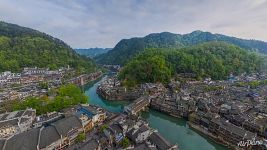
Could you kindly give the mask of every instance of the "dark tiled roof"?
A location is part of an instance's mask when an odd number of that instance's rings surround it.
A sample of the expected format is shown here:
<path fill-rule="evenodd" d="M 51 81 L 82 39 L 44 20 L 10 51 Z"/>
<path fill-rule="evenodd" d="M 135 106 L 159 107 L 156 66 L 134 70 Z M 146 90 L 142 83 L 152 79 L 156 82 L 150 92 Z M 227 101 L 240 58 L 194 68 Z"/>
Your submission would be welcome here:
<path fill-rule="evenodd" d="M 110 127 L 112 131 L 118 133 L 122 133 L 123 132 L 121 128 L 118 124 L 112 124 Z"/>
<path fill-rule="evenodd" d="M 2 121 L 6 119 L 6 117 L 10 114 L 5 114 L 5 116 L 4 114 L 0 120 Z"/>
<path fill-rule="evenodd" d="M 53 126 L 50 126 L 43 128 L 41 131 L 40 139 L 39 148 L 44 148 L 48 146 L 59 139 L 60 139 L 60 136 L 57 131 L 55 127 Z"/>
<path fill-rule="evenodd" d="M 149 147 L 145 144 L 144 143 L 140 145 L 139 145 L 132 149 L 135 150 L 157 150 L 157 148 L 155 147 Z"/>
<path fill-rule="evenodd" d="M 23 118 L 25 117 L 21 118 L 20 123 L 20 124 L 25 122 L 31 119 L 29 118 Z"/>
<path fill-rule="evenodd" d="M 82 128 L 82 124 L 80 120 L 75 116 L 71 116 L 66 118 L 56 121 L 58 122 L 53 123 L 52 125 L 56 127 L 57 130 L 60 135 L 66 136 L 68 132 L 74 128 Z"/>
<path fill-rule="evenodd" d="M 81 148 L 79 149 L 82 150 L 96 150 L 98 146 L 98 144 L 95 140 L 91 140 L 89 141 Z"/>
<path fill-rule="evenodd" d="M 248 139 L 250 140 L 254 137 L 256 137 L 256 134 L 252 133 L 241 128 L 231 124 L 227 122 L 223 122 L 221 128 L 223 128 L 228 131 L 234 134 L 244 138 L 244 139 Z"/>
<path fill-rule="evenodd" d="M 39 130 L 41 129 L 34 129 L 18 134 L 14 136 L 10 139 L 8 139 L 5 148 L 5 150 L 36 150 L 37 148 L 39 134 Z"/>
<path fill-rule="evenodd" d="M 18 119 L 12 119 L 14 120 L 3 121 L 5 122 L 0 122 L 0 127 L 7 126 L 14 126 L 18 125 Z"/>
<path fill-rule="evenodd" d="M 21 117 L 23 115 L 24 111 L 25 110 L 21 111 L 17 112 L 17 113 L 14 117 L 14 118 Z"/>
<path fill-rule="evenodd" d="M 135 130 L 137 129 L 134 129 L 134 128 L 130 130 L 127 134 L 127 135 L 130 139 L 134 141 L 138 136 L 139 134 L 144 132 L 150 129 L 145 125 L 142 125 L 139 129 L 138 128 L 136 132 Z"/>
<path fill-rule="evenodd" d="M 164 139 L 159 133 L 155 132 L 149 137 L 150 142 L 156 145 L 156 147 L 160 150 L 166 150 L 172 146 L 169 142 Z"/>
<path fill-rule="evenodd" d="M 219 118 L 214 118 L 210 121 L 214 123 L 215 123 L 221 127 L 219 128 L 222 128 L 232 133 L 233 134 L 237 135 L 245 139 L 251 139 L 257 135 L 253 133 L 245 130 L 240 127 L 238 127 L 230 123 L 223 119 Z"/>
<path fill-rule="evenodd" d="M 0 150 L 2 150 L 3 147 L 5 143 L 5 140 L 0 139 Z"/>
<path fill-rule="evenodd" d="M 26 110 L 24 114 L 23 113 L 24 116 L 27 115 L 31 116 L 34 112 L 35 114 L 35 111 L 33 110 Z"/>

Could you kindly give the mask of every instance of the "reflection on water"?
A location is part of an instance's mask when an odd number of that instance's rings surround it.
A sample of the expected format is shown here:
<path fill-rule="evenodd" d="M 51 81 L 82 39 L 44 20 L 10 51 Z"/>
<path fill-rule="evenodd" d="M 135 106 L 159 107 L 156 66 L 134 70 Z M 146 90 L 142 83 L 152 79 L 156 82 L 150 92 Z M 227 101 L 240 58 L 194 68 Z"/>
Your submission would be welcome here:
<path fill-rule="evenodd" d="M 171 143 L 176 144 L 178 143 L 180 149 L 183 150 L 223 150 L 227 149 L 223 146 L 219 145 L 214 142 L 203 137 L 196 133 L 195 131 L 188 127 L 188 126 L 185 119 L 178 119 L 174 117 L 158 112 L 154 110 L 150 110 L 149 112 L 144 112 L 142 115 L 143 119 L 144 118 L 149 122 L 150 126 L 158 130 L 161 134 L 163 136 L 171 142 Z"/>
<path fill-rule="evenodd" d="M 141 116 L 149 122 L 150 126 L 159 131 L 161 135 L 171 142 L 171 143 L 176 144 L 178 143 L 180 149 L 183 150 L 225 150 L 226 148 L 213 142 L 206 137 L 201 136 L 191 129 L 188 126 L 185 119 L 178 119 L 159 112 L 152 110 L 147 111 L 149 112 L 143 112 Z M 103 99 L 96 94 L 96 89 L 101 80 L 92 83 L 90 83 L 83 87 L 85 93 L 89 98 L 89 103 L 100 106 L 110 111 L 115 112 L 122 112 L 124 106 L 129 104 L 131 102 L 127 101 L 108 101 Z"/>
<path fill-rule="evenodd" d="M 84 90 L 86 95 L 89 97 L 89 103 L 100 106 L 112 112 L 122 112 L 123 110 L 123 106 L 127 105 L 131 102 L 125 101 L 110 101 L 102 99 L 101 97 L 96 94 L 96 90 L 98 85 L 101 81 L 102 80 L 98 80 L 98 81 L 91 83 L 88 84 L 83 87 Z M 102 79 L 103 80 L 105 77 Z"/>

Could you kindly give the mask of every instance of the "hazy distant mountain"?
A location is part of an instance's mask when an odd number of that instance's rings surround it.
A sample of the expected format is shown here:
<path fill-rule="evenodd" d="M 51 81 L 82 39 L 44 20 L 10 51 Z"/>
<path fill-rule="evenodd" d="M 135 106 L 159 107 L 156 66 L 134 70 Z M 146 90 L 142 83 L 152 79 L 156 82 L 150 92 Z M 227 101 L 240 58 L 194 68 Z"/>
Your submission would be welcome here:
<path fill-rule="evenodd" d="M 215 41 L 220 41 L 236 45 L 242 48 L 246 49 L 250 51 L 256 51 L 260 53 L 267 54 L 267 43 L 262 41 L 252 40 L 247 40 L 228 36 L 219 34 L 213 34 L 209 32 L 195 31 L 188 34 L 175 34 L 167 32 L 150 34 L 144 37 L 138 38 L 124 39 L 119 42 L 113 49 L 106 53 L 98 56 L 95 58 L 98 63 L 103 64 L 124 64 L 131 58 L 137 54 L 143 51 L 147 48 L 182 48 L 195 45 L 206 42 Z"/>
<path fill-rule="evenodd" d="M 35 67 L 33 66 L 42 67 L 48 67 L 54 69 L 59 67 L 63 67 L 68 65 L 81 71 L 92 71 L 95 69 L 95 65 L 92 60 L 81 56 L 75 52 L 72 48 L 62 41 L 58 39 L 44 33 L 29 28 L 23 27 L 13 24 L 2 22 L 0 22 L 0 72 L 7 70 L 16 71 L 20 71 L 24 67 Z"/>
<path fill-rule="evenodd" d="M 92 58 L 101 54 L 107 53 L 108 51 L 112 49 L 113 48 L 89 48 L 87 49 L 75 49 L 75 51 L 81 55 L 82 55 Z"/>

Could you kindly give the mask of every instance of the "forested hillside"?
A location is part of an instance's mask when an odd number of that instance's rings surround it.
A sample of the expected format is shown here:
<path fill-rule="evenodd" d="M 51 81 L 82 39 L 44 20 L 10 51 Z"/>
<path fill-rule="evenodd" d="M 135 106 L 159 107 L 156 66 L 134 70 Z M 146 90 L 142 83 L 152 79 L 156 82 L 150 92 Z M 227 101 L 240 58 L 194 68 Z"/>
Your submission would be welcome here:
<path fill-rule="evenodd" d="M 70 47 L 62 41 L 46 34 L 32 29 L 23 27 L 13 24 L 6 23 L 4 22 L 0 22 L 0 72 L 3 71 L 8 70 L 16 72 L 21 70 L 24 67 L 35 67 L 33 66 L 41 67 L 48 67 L 54 69 L 60 67 L 65 67 L 69 65 L 74 68 L 81 72 L 89 72 L 94 70 L 95 66 L 93 62 L 89 59 L 85 57 L 82 57 L 78 54 Z"/>
<path fill-rule="evenodd" d="M 246 72 L 260 71 L 264 66 L 263 58 L 255 53 L 249 52 L 245 50 L 234 45 L 221 42 L 206 42 L 208 43 L 201 44 L 194 46 L 178 49 L 168 48 L 158 49 L 160 48 L 152 49 L 147 49 L 143 52 L 128 62 L 120 73 L 120 79 L 123 80 L 125 85 L 129 86 L 133 86 L 140 83 L 151 82 L 161 82 L 166 83 L 173 77 L 177 74 L 182 73 L 190 73 L 195 74 L 197 79 L 205 78 L 206 77 L 210 77 L 213 79 L 226 79 L 229 74 L 232 73 L 237 75 L 241 73 Z"/>
<path fill-rule="evenodd" d="M 112 49 L 110 48 L 90 48 L 86 49 L 75 49 L 76 52 L 81 55 L 92 58 L 98 56 L 98 55 L 103 54 L 109 51 L 110 50 Z"/>
<path fill-rule="evenodd" d="M 182 34 L 176 34 L 165 32 L 161 33 L 157 33 L 151 34 L 142 38 L 138 38 L 124 39 L 119 42 L 113 49 L 106 53 L 96 57 L 96 61 L 101 64 L 118 64 L 123 65 L 131 58 L 143 51 L 147 48 L 182 48 L 195 45 L 206 42 L 215 41 L 220 41 L 225 42 L 236 45 L 249 51 L 253 51 L 265 54 L 267 54 L 267 43 L 265 42 L 254 40 L 246 40 L 219 34 L 213 34 L 209 32 L 195 31 L 188 34 L 180 35 Z"/>

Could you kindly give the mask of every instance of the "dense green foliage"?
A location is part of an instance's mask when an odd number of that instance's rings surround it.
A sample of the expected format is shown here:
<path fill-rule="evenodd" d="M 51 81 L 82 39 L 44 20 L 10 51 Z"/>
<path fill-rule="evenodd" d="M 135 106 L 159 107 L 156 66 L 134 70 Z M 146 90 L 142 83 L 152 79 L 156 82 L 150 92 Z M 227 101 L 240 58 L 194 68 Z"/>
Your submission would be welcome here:
<path fill-rule="evenodd" d="M 61 40 L 52 37 L 44 33 L 31 29 L 12 24 L 9 24 L 4 22 L 0 22 L 0 71 L 10 70 L 15 72 L 19 71 L 24 67 L 48 67 L 52 69 L 61 67 L 65 67 L 68 65 L 79 70 L 81 72 L 91 72 L 94 68 L 94 63 L 89 59 L 85 57 L 82 57 L 79 55 Z"/>
<path fill-rule="evenodd" d="M 112 49 L 110 48 L 90 48 L 88 49 L 75 49 L 76 52 L 81 55 L 92 58 L 98 56 L 98 55 L 106 53 L 110 50 Z"/>
<path fill-rule="evenodd" d="M 107 126 L 109 125 L 105 124 L 101 126 L 100 129 L 101 132 L 105 132 L 103 131 L 109 127 Z"/>
<path fill-rule="evenodd" d="M 85 133 L 82 133 L 78 134 L 76 141 L 77 143 L 82 142 L 86 139 L 86 137 Z"/>
<path fill-rule="evenodd" d="M 245 87 L 249 86 L 251 88 L 256 88 L 262 85 L 266 85 L 267 84 L 267 80 L 254 80 L 256 81 L 244 82 L 237 82 L 236 85 L 238 86 Z"/>
<path fill-rule="evenodd" d="M 125 148 L 129 147 L 131 143 L 130 144 L 130 140 L 126 137 L 120 142 L 122 143 L 120 143 L 123 148 Z"/>
<path fill-rule="evenodd" d="M 151 34 L 143 38 L 138 38 L 126 39 L 122 40 L 110 51 L 95 58 L 98 63 L 105 64 L 119 64 L 124 65 L 131 58 L 137 55 L 143 51 L 148 48 L 182 48 L 199 44 L 206 42 L 215 41 L 220 41 L 225 42 L 236 45 L 249 51 L 254 51 L 262 53 L 267 55 L 267 43 L 265 42 L 253 40 L 246 40 L 228 36 L 217 34 L 213 34 L 208 32 L 196 31 L 189 34 L 185 34 L 183 35 L 170 33 L 166 32 L 154 34 Z"/>
<path fill-rule="evenodd" d="M 249 52 L 236 46 L 230 44 L 218 42 L 210 42 L 190 47 L 179 49 L 148 49 L 131 60 L 125 66 L 121 72 L 119 76 L 124 82 L 128 86 L 133 86 L 140 83 L 149 82 L 165 82 L 169 81 L 172 76 L 176 74 L 183 73 L 191 73 L 195 74 L 198 79 L 207 77 L 211 77 L 213 79 L 226 79 L 230 73 L 239 74 L 245 72 L 261 71 L 263 64 L 263 59 L 255 53 Z"/>
<path fill-rule="evenodd" d="M 85 103 L 87 102 L 87 98 L 82 92 L 79 87 L 76 86 L 72 84 L 71 84 L 60 87 L 56 92 L 57 93 L 56 96 L 52 99 L 50 99 L 46 96 L 41 98 L 31 97 L 27 99 L 24 101 L 13 104 L 13 110 L 20 110 L 28 108 L 33 108 L 37 110 L 37 114 L 43 114 L 47 112 L 58 111 L 59 111 L 65 108 L 81 103 Z"/>
<path fill-rule="evenodd" d="M 166 62 L 164 58 L 164 56 L 156 55 L 152 55 L 148 57 L 145 56 L 147 56 L 145 53 L 144 55 L 140 55 L 138 58 L 134 59 L 127 64 L 123 70 L 120 75 L 120 78 L 124 80 L 124 85 L 130 87 L 134 86 L 139 83 L 152 82 L 150 83 L 157 82 L 168 82 L 171 76 L 171 72 L 170 68 Z"/>
<path fill-rule="evenodd" d="M 49 87 L 47 82 L 40 82 L 39 85 L 41 89 L 48 89 Z"/>

